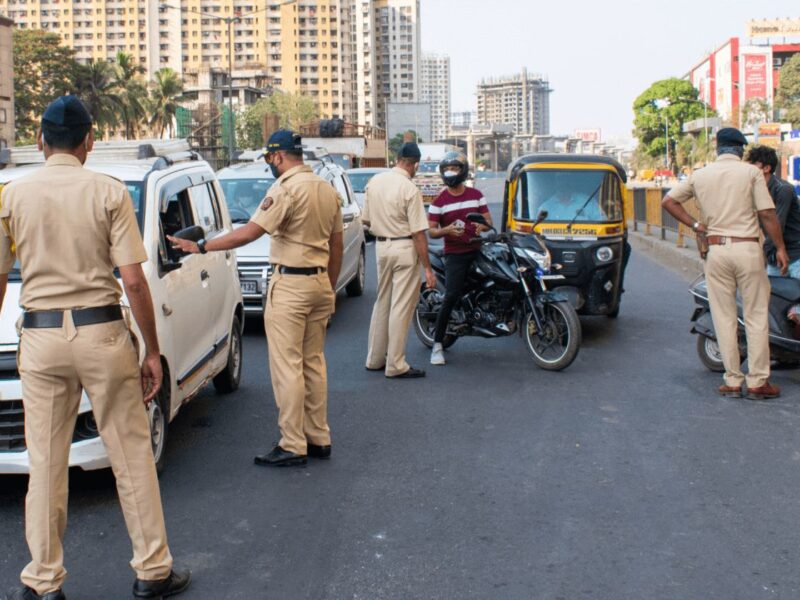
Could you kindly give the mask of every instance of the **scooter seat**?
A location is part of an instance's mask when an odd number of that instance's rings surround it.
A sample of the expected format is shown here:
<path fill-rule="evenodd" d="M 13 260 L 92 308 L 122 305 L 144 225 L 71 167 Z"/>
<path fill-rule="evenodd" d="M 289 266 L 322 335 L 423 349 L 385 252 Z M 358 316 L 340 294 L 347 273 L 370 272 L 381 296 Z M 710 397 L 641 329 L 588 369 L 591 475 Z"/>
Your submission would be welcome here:
<path fill-rule="evenodd" d="M 800 301 L 800 280 L 790 277 L 776 277 L 770 276 L 771 292 L 774 295 L 791 302 L 796 302 Z"/>

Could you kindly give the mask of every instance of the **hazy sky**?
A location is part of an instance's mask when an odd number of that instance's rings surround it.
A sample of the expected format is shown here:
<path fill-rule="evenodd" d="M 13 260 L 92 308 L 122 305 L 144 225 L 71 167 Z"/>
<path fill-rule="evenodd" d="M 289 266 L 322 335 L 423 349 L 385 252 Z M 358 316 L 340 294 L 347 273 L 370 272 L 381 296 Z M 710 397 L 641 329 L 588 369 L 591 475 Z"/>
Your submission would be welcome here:
<path fill-rule="evenodd" d="M 654 81 L 673 76 L 682 76 L 702 58 L 707 51 L 731 37 L 744 35 L 746 22 L 753 18 L 800 17 L 800 2 L 796 0 L 670 0 L 666 3 L 626 0 L 421 0 L 422 51 L 448 54 L 451 59 L 452 110 L 476 110 L 476 85 L 482 78 L 518 73 L 524 65 L 530 72 L 546 74 L 554 91 L 551 95 L 551 133 L 571 133 L 574 128 L 602 128 L 604 138 L 631 137 L 633 100 Z"/>

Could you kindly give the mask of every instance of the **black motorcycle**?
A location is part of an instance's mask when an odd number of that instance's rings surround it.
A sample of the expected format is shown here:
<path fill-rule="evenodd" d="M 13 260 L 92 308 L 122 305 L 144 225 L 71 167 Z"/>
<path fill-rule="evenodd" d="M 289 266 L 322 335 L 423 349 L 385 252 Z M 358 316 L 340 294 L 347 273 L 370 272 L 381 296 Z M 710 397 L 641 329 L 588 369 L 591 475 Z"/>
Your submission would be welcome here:
<path fill-rule="evenodd" d="M 769 305 L 769 338 L 771 359 L 788 366 L 800 364 L 800 328 L 797 323 L 790 320 L 789 315 L 800 302 L 800 280 L 787 277 L 770 277 L 771 293 Z M 696 307 L 691 319 L 693 324 L 691 332 L 697 335 L 697 351 L 702 364 L 713 372 L 725 372 L 711 315 L 706 282 L 701 275 L 690 285 L 690 292 L 694 297 Z M 738 330 L 739 349 L 742 362 L 746 359 L 746 339 L 742 313 L 741 299 L 737 294 Z"/>
<path fill-rule="evenodd" d="M 470 270 L 463 295 L 452 311 L 443 343 L 444 348 L 451 347 L 460 336 L 472 336 L 493 338 L 511 335 L 519 330 L 534 361 L 541 369 L 562 370 L 569 366 L 577 356 L 581 341 L 581 325 L 576 312 L 566 293 L 547 290 L 546 281 L 564 278 L 551 270 L 557 270 L 561 265 L 551 265 L 550 254 L 541 236 L 535 233 L 524 235 L 507 232 L 498 234 L 480 213 L 470 213 L 467 219 L 490 228 L 480 239 L 480 251 Z M 433 347 L 436 319 L 444 298 L 445 272 L 443 250 L 431 248 L 430 261 L 439 281 L 435 289 L 427 289 L 423 283 L 414 319 L 415 333 L 426 347 Z M 544 211 L 539 216 L 537 223 L 547 217 Z"/>

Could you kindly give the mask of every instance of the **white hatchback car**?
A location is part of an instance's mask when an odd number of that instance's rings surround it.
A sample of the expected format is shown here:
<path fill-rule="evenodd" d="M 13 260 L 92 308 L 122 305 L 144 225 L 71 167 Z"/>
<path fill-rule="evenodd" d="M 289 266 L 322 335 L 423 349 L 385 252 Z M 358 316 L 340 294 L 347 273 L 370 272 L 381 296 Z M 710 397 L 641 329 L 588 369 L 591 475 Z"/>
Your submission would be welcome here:
<path fill-rule="evenodd" d="M 304 150 L 306 164 L 312 167 L 314 173 L 326 180 L 336 189 L 342 199 L 342 212 L 344 224 L 344 246 L 342 266 L 336 288 L 337 292 L 344 288 L 348 296 L 362 296 L 365 286 L 366 268 L 365 261 L 366 245 L 361 218 L 361 209 L 355 201 L 351 185 L 344 170 L 327 157 L 323 150 Z M 261 159 L 255 162 L 237 164 L 219 171 L 217 176 L 224 193 L 230 215 L 235 227 L 245 225 L 261 203 L 268 189 L 275 181 L 267 164 Z M 268 234 L 237 250 L 240 282 L 247 314 L 262 314 L 271 268 L 269 261 L 270 244 Z"/>
<path fill-rule="evenodd" d="M 234 252 L 180 255 L 166 242 L 164 236 L 194 225 L 202 226 L 208 239 L 232 230 L 232 224 L 218 183 L 211 166 L 191 152 L 142 159 L 120 160 L 118 149 L 103 155 L 103 144 L 98 143 L 86 167 L 124 181 L 133 201 L 148 257 L 143 267 L 152 295 L 165 378 L 160 393 L 149 409 L 153 449 L 159 471 L 163 469 L 168 425 L 182 406 L 211 380 L 219 392 L 231 392 L 238 388 L 241 374 L 244 311 Z M 16 369 L 17 335 L 14 326 L 21 312 L 18 303 L 21 283 L 17 268 L 9 276 L 9 283 L 0 318 L 0 473 L 27 473 L 28 459 L 25 442 L 21 383 Z M 95 422 L 88 397 L 83 394 L 70 453 L 70 465 L 86 470 L 101 469 L 110 465 Z M 0 186 L 37 168 L 40 164 L 0 170 Z M 156 154 L 152 145 L 145 145 L 138 155 Z M 134 326 L 135 335 L 140 338 L 139 330 Z"/>

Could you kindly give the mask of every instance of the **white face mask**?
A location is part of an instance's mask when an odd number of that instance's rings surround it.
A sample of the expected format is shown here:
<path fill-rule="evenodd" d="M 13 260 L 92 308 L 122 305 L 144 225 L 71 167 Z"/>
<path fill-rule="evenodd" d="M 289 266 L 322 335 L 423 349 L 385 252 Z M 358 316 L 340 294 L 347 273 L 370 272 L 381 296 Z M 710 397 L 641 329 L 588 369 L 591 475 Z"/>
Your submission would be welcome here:
<path fill-rule="evenodd" d="M 444 177 L 455 177 L 459 175 L 459 173 L 458 171 L 448 170 L 446 171 L 444 171 Z"/>

